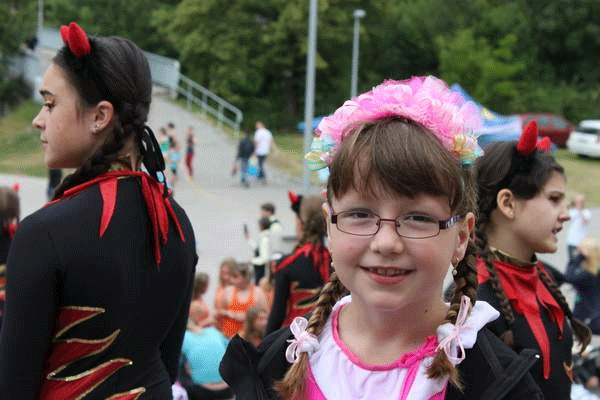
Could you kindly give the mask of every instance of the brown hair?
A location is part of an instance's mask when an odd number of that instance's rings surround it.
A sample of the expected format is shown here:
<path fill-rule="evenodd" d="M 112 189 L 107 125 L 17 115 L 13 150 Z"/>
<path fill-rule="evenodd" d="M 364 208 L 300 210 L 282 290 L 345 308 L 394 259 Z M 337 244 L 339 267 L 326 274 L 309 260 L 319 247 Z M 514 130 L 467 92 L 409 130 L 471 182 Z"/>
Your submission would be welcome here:
<path fill-rule="evenodd" d="M 18 193 L 11 188 L 4 186 L 0 186 L 0 228 L 7 228 L 9 224 L 15 220 L 18 222 L 20 218 L 20 201 Z"/>
<path fill-rule="evenodd" d="M 238 274 L 238 273 L 250 281 L 252 277 L 252 273 L 250 267 L 248 263 L 238 262 L 236 262 L 236 263 L 230 266 L 231 275 L 232 274 Z"/>
<path fill-rule="evenodd" d="M 208 274 L 204 273 L 199 273 L 195 278 L 193 286 L 193 299 L 195 299 L 205 294 L 207 290 L 209 283 L 209 278 Z"/>
<path fill-rule="evenodd" d="M 503 189 L 509 189 L 515 197 L 525 200 L 535 197 L 543 188 L 554 173 L 564 174 L 564 169 L 551 155 L 537 149 L 533 154 L 525 156 L 517 152 L 516 147 L 517 142 L 495 142 L 486 147 L 484 155 L 475 162 L 475 171 L 478 194 L 478 216 L 475 234 L 478 255 L 482 260 L 490 276 L 489 280 L 494 294 L 500 305 L 500 311 L 510 326 L 516 319 L 511 305 L 500 283 L 499 277 L 492 261 L 494 257 L 489 247 L 487 234 L 492 224 L 492 213 L 497 207 L 497 193 Z M 540 278 L 548 288 L 571 322 L 572 328 L 582 345 L 582 352 L 591 340 L 591 332 L 588 327 L 574 317 L 563 295 L 556 284 L 542 269 L 538 268 L 538 274 Z M 500 336 L 510 347 L 514 345 L 512 329 L 510 327 Z"/>
<path fill-rule="evenodd" d="M 300 208 L 299 217 L 303 227 L 302 236 L 299 241 L 298 246 L 308 243 L 319 244 L 323 244 L 326 233 L 326 222 L 322 206 L 324 202 L 323 198 L 319 196 L 308 196 L 303 198 Z"/>
<path fill-rule="evenodd" d="M 401 196 L 413 198 L 421 194 L 446 197 L 453 213 L 464 216 L 469 212 L 475 212 L 476 196 L 471 171 L 468 167 L 463 168 L 432 132 L 412 121 L 396 117 L 391 117 L 352 127 L 348 131 L 336 152 L 330 167 L 330 175 L 327 187 L 327 197 L 330 204 L 333 197 L 340 198 L 350 189 L 377 195 L 383 190 Z M 454 277 L 456 288 L 445 321 L 455 323 L 462 295 L 467 295 L 474 305 L 477 291 L 477 282 L 475 248 L 473 243 L 469 243 L 464 258 L 458 263 Z M 307 330 L 315 336 L 319 336 L 334 304 L 347 291 L 334 272 L 324 287 L 310 320 Z M 292 365 L 281 382 L 275 386 L 279 393 L 285 399 L 302 398 L 309 356 L 303 353 L 298 362 Z M 427 372 L 432 379 L 447 376 L 456 387 L 461 387 L 457 369 L 451 364 L 443 350 L 438 350 Z"/>

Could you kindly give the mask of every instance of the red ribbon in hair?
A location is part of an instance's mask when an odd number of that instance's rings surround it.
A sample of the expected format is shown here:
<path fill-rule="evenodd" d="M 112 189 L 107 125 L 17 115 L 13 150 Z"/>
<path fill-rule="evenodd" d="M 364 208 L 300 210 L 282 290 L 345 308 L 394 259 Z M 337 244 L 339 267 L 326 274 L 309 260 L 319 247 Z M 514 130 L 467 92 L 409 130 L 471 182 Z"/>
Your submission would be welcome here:
<path fill-rule="evenodd" d="M 117 179 L 121 177 L 135 176 L 140 178 L 142 193 L 151 223 L 153 236 L 154 254 L 157 266 L 161 263 L 161 246 L 167 243 L 169 228 L 169 218 L 173 221 L 176 230 L 181 240 L 185 243 L 185 238 L 180 224 L 168 197 L 163 197 L 163 186 L 158 182 L 147 174 L 140 171 L 120 170 L 105 173 L 91 180 L 66 190 L 60 198 L 52 201 L 48 205 L 57 202 L 64 198 L 72 196 L 89 187 L 97 184 L 100 190 L 103 206 L 100 224 L 99 235 L 101 238 L 106 231 L 114 213 L 116 203 L 117 189 Z"/>
<path fill-rule="evenodd" d="M 551 142 L 549 138 L 545 137 L 538 142 L 538 128 L 536 120 L 531 120 L 526 126 L 523 130 L 516 148 L 519 153 L 526 156 L 531 154 L 537 149 L 544 151 L 549 151 L 551 146 Z"/>
<path fill-rule="evenodd" d="M 91 47 L 90 42 L 84 30 L 75 22 L 71 22 L 68 26 L 62 25 L 60 29 L 60 33 L 63 40 L 65 44 L 76 58 L 80 58 L 83 56 L 91 53 Z"/>

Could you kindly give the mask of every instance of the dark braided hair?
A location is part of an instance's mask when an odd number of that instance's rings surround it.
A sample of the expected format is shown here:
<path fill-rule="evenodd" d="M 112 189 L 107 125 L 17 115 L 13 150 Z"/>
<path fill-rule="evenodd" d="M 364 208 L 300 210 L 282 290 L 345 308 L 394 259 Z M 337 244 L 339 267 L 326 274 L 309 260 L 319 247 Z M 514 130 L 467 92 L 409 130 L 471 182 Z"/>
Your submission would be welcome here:
<path fill-rule="evenodd" d="M 80 112 L 105 100 L 113 105 L 116 117 L 114 121 L 114 126 L 105 143 L 93 154 L 73 173 L 65 178 L 62 183 L 55 191 L 54 198 L 58 198 L 68 189 L 91 179 L 109 170 L 129 141 L 133 141 L 140 153 L 147 171 L 156 179 L 158 173 L 164 169 L 164 161 L 153 133 L 146 125 L 151 100 L 152 84 L 149 64 L 141 49 L 130 40 L 120 37 L 90 38 L 91 50 L 90 54 L 80 58 L 75 57 L 65 45 L 52 60 L 64 73 L 81 98 L 78 105 Z"/>
<path fill-rule="evenodd" d="M 477 249 L 478 255 L 484 263 L 490 275 L 490 282 L 495 295 L 499 302 L 502 314 L 509 324 L 509 329 L 501 337 L 508 345 L 513 346 L 513 335 L 510 327 L 515 318 L 514 313 L 509 301 L 500 284 L 497 272 L 492 261 L 493 257 L 488 243 L 487 234 L 493 228 L 492 213 L 497 207 L 497 193 L 503 189 L 509 189 L 517 199 L 530 200 L 539 193 L 555 172 L 564 175 L 564 169 L 552 156 L 540 150 L 536 150 L 531 154 L 526 156 L 517 152 L 516 147 L 517 142 L 495 142 L 486 147 L 485 154 L 476 161 L 475 166 L 476 179 L 478 190 L 478 217 L 476 229 Z M 559 304 L 570 321 L 574 332 L 582 345 L 582 352 L 590 341 L 591 332 L 582 322 L 574 318 L 562 294 L 555 283 L 545 272 L 538 269 L 538 274 Z"/>

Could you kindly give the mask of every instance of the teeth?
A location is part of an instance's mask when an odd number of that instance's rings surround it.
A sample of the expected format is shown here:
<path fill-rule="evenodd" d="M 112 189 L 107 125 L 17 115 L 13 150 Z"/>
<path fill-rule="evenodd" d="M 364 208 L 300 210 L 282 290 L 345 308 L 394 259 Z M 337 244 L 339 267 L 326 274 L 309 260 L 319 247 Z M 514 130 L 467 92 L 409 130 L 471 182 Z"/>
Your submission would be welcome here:
<path fill-rule="evenodd" d="M 393 268 L 368 268 L 369 272 L 376 273 L 374 274 L 385 276 L 392 276 L 405 275 L 411 272 L 410 270 L 406 270 Z"/>

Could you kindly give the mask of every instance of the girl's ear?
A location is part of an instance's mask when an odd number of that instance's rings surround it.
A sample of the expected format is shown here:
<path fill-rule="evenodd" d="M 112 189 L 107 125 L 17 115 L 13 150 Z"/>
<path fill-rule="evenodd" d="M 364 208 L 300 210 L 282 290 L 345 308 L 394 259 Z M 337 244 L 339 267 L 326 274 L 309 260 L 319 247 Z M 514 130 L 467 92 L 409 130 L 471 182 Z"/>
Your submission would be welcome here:
<path fill-rule="evenodd" d="M 108 101 L 103 100 L 93 107 L 91 117 L 91 129 L 92 133 L 96 135 L 106 131 L 106 128 L 112 126 L 113 120 L 115 114 L 113 104 Z"/>
<path fill-rule="evenodd" d="M 458 226 L 457 239 L 456 246 L 452 255 L 452 264 L 455 265 L 454 260 L 457 263 L 464 257 L 468 244 L 471 239 L 473 235 L 475 223 L 475 218 L 474 213 L 468 212 L 464 218 Z"/>
<path fill-rule="evenodd" d="M 516 199 L 514 195 L 510 189 L 503 188 L 499 191 L 496 198 L 497 204 L 497 208 L 500 214 L 504 216 L 507 220 L 513 220 L 515 217 L 516 203 Z"/>

